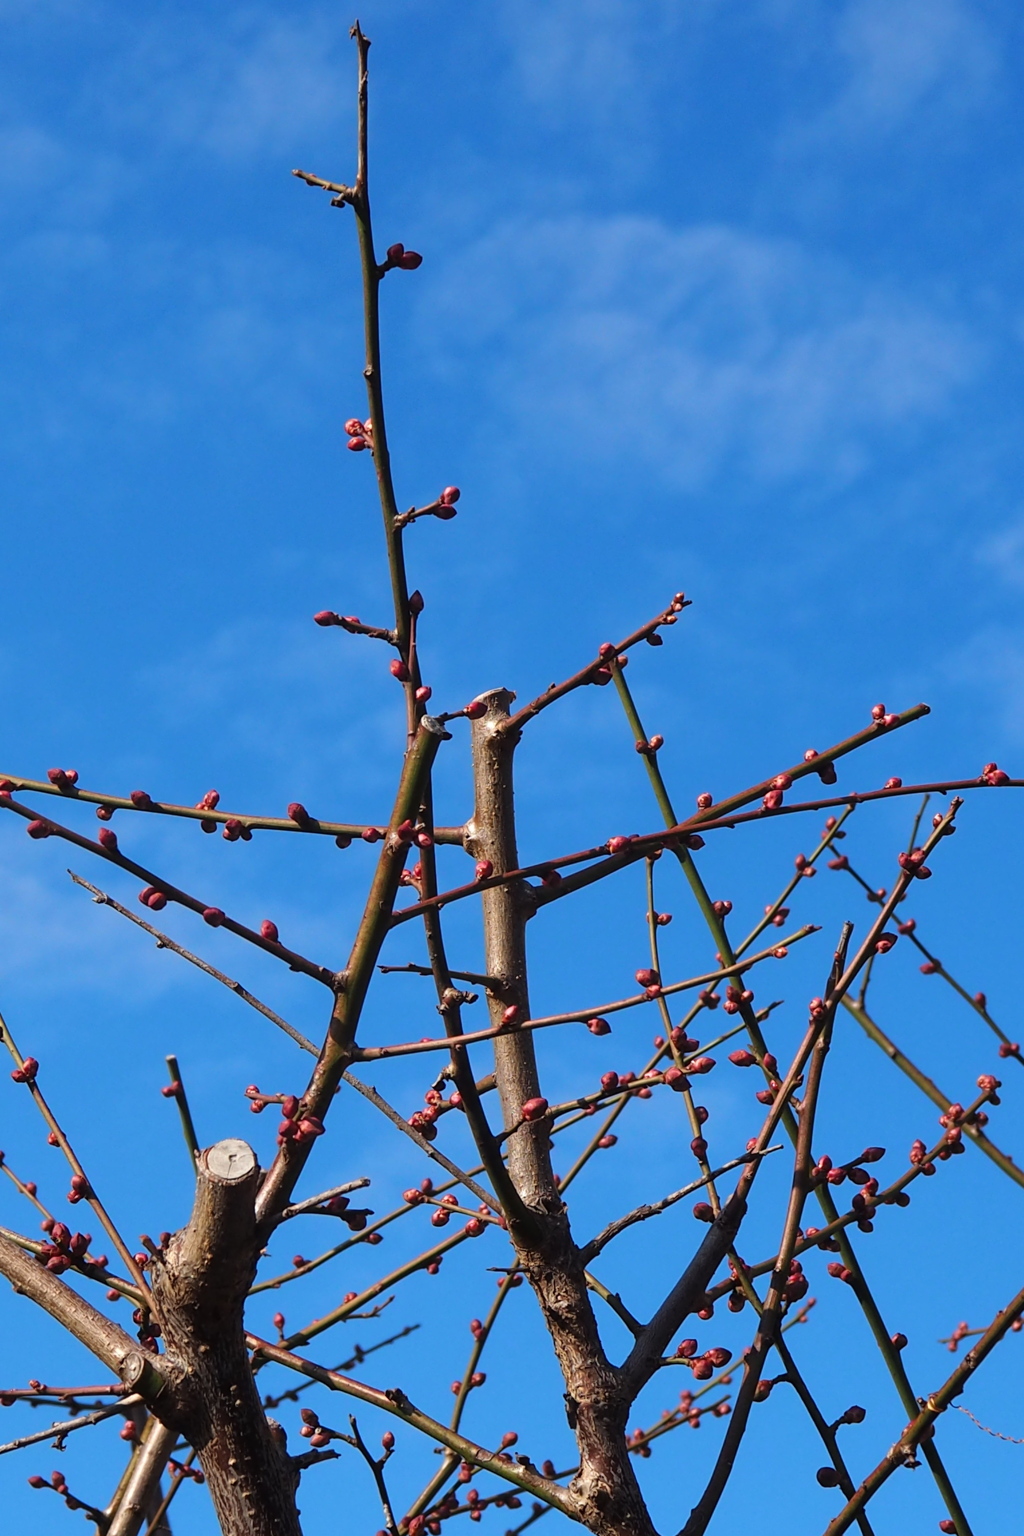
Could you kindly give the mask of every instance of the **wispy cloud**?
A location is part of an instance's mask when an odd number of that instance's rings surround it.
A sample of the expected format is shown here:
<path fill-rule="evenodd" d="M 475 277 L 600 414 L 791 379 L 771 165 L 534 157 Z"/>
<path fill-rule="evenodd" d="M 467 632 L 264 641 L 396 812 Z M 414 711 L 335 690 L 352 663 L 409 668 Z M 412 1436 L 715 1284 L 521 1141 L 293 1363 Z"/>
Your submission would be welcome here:
<path fill-rule="evenodd" d="M 848 478 L 870 460 L 876 436 L 942 411 L 979 366 L 980 350 L 961 324 L 888 285 L 865 283 L 828 258 L 812 255 L 793 242 L 757 237 L 726 226 L 670 227 L 654 218 L 574 218 L 506 221 L 461 255 L 431 292 L 420 322 L 432 348 L 454 372 L 469 364 L 492 378 L 502 414 L 535 454 L 568 438 L 602 462 L 640 459 L 679 486 L 704 482 L 727 458 L 758 477 L 780 478 L 812 468 L 831 477 Z"/>
<path fill-rule="evenodd" d="M 989 570 L 994 578 L 1000 582 L 1015 588 L 1024 588 L 1024 514 L 1014 522 L 982 542 L 978 548 L 976 558 L 981 565 Z"/>
<path fill-rule="evenodd" d="M 1024 738 L 1024 636 L 1019 629 L 993 623 L 980 630 L 947 661 L 946 671 L 952 682 L 969 693 L 975 715 L 985 719 L 985 706 L 978 710 L 979 699 L 987 702 L 987 713 L 992 715 L 1010 740 L 1018 742 Z"/>
<path fill-rule="evenodd" d="M 272 149 L 279 154 L 283 146 L 336 119 L 341 112 L 340 62 L 334 50 L 348 28 L 320 6 L 291 7 L 285 17 L 268 8 L 236 7 L 203 22 L 193 14 L 187 27 L 155 20 L 119 58 L 104 85 L 102 110 L 122 130 L 133 126 L 145 139 L 192 145 L 232 162 Z"/>
<path fill-rule="evenodd" d="M 928 114 L 933 122 L 947 128 L 951 117 L 959 118 L 986 98 L 998 73 L 997 47 L 979 8 L 954 0 L 852 0 L 837 16 L 830 51 L 843 79 L 839 91 L 825 111 L 808 125 L 809 136 L 863 139 L 892 133 L 914 115 Z"/>

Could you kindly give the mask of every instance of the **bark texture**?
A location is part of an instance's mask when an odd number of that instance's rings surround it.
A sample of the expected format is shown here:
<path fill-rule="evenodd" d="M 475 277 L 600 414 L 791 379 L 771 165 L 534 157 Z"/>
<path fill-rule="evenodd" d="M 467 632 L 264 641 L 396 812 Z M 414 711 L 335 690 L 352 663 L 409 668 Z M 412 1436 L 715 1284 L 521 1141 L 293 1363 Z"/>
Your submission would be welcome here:
<path fill-rule="evenodd" d="M 182 1369 L 182 1384 L 170 1422 L 195 1446 L 223 1536 L 301 1536 L 295 1497 L 297 1477 L 285 1450 L 282 1433 L 267 1419 L 259 1399 L 245 1343 L 243 1316 L 244 1299 L 254 1276 L 258 1256 L 255 1205 L 259 1168 L 255 1155 L 245 1142 L 230 1138 L 199 1154 L 195 1207 L 189 1225 L 173 1236 L 153 1268 L 153 1288 L 168 1354 Z"/>
<path fill-rule="evenodd" d="M 551 1168 L 548 1120 L 522 1124 L 522 1105 L 541 1094 L 532 1034 L 518 1032 L 514 1024 L 494 1040 L 495 1074 L 505 1130 L 517 1127 L 507 1141 L 508 1171 L 528 1213 L 525 1221 L 508 1212 L 509 1229 L 520 1265 L 536 1294 L 562 1370 L 568 1422 L 575 1432 L 582 1466 L 570 1489 L 576 1502 L 579 1520 L 600 1536 L 654 1536 L 652 1526 L 626 1445 L 625 1428 L 631 1403 L 618 1369 L 608 1360 L 601 1343 L 581 1260 Z M 515 833 L 513 762 L 519 732 L 508 728 L 511 692 L 498 688 L 481 696 L 487 712 L 473 723 L 474 815 L 466 830 L 468 848 L 475 858 L 490 860 L 497 874 L 519 867 Z M 492 1024 L 499 1026 L 508 1007 L 517 1007 L 516 1024 L 530 1017 L 525 926 L 534 908 L 526 882 L 516 881 L 482 892 L 486 974 L 501 980 L 487 995 Z"/>

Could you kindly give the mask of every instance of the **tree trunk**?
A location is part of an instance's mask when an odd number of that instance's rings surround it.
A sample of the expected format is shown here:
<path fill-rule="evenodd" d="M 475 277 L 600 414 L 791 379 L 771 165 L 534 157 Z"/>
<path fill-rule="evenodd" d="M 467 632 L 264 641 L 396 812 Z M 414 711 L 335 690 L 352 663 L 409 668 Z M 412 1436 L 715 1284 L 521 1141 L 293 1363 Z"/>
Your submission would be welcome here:
<path fill-rule="evenodd" d="M 223 1536 L 301 1536 L 295 1497 L 298 1478 L 285 1450 L 283 1433 L 268 1420 L 261 1405 L 244 1340 L 243 1305 L 255 1273 L 257 1256 L 255 1198 L 260 1175 L 256 1156 L 246 1143 L 232 1138 L 217 1144 L 198 1156 L 196 1198 L 191 1220 L 153 1261 L 153 1288 L 167 1351 L 184 1371 L 172 1424 L 196 1449 Z"/>
<path fill-rule="evenodd" d="M 508 1170 L 530 1216 L 528 1223 L 509 1218 L 509 1231 L 521 1266 L 537 1296 L 564 1376 L 567 1418 L 576 1435 L 582 1468 L 571 1486 L 580 1521 L 600 1536 L 655 1536 L 626 1444 L 625 1429 L 631 1402 L 618 1369 L 606 1357 L 591 1304 L 584 1269 L 551 1168 L 548 1120 L 522 1124 L 522 1105 L 541 1093 L 531 1033 L 518 1033 L 514 1025 L 494 1040 L 496 1081 L 506 1130 L 518 1127 L 507 1140 Z M 498 874 L 518 867 L 514 810 L 513 759 L 519 732 L 508 731 L 510 692 L 500 688 L 481 696 L 488 712 L 473 723 L 475 805 L 465 844 L 475 858 L 489 860 Z M 517 1025 L 530 1016 L 527 976 L 526 923 L 533 910 L 527 886 L 518 880 L 482 892 L 486 973 L 501 983 L 487 994 L 492 1025 L 501 1025 L 507 1007 L 518 1007 Z"/>

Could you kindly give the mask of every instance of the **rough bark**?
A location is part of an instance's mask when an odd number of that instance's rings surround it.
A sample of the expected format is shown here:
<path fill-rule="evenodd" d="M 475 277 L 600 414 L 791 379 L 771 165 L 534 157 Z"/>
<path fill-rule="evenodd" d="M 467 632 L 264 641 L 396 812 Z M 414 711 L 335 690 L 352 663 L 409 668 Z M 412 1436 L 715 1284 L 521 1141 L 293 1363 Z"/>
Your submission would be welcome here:
<path fill-rule="evenodd" d="M 282 1434 L 267 1418 L 261 1406 L 245 1344 L 243 1313 L 245 1297 L 256 1271 L 257 1248 L 255 1202 L 260 1170 L 255 1155 L 245 1142 L 229 1138 L 204 1151 L 197 1161 L 196 1201 L 189 1225 L 173 1236 L 153 1266 L 153 1288 L 168 1353 L 182 1368 L 184 1384 L 171 1422 L 196 1449 L 223 1536 L 301 1536 L 295 1497 L 297 1478 L 284 1449 Z"/>
<path fill-rule="evenodd" d="M 581 1469 L 571 1486 L 579 1520 L 600 1536 L 653 1536 L 653 1529 L 626 1445 L 625 1428 L 631 1402 L 617 1368 L 607 1359 L 600 1339 L 582 1264 L 551 1169 L 547 1120 L 522 1124 L 522 1104 L 541 1095 L 532 1035 L 517 1032 L 514 1025 L 494 1040 L 495 1075 L 505 1129 L 517 1128 L 507 1140 L 508 1170 L 527 1211 L 526 1221 L 509 1212 L 509 1231 L 521 1266 L 538 1299 L 563 1374 L 568 1422 L 576 1434 Z M 519 867 L 515 835 L 513 759 L 519 733 L 508 729 L 511 692 L 498 688 L 481 696 L 487 712 L 473 724 L 475 812 L 466 829 L 466 846 L 476 858 L 490 860 L 497 874 Z M 526 923 L 533 909 L 527 885 L 517 880 L 482 892 L 486 973 L 501 980 L 487 995 L 492 1024 L 498 1027 L 508 1006 L 518 1007 L 517 1023 L 530 1016 L 527 976 Z"/>

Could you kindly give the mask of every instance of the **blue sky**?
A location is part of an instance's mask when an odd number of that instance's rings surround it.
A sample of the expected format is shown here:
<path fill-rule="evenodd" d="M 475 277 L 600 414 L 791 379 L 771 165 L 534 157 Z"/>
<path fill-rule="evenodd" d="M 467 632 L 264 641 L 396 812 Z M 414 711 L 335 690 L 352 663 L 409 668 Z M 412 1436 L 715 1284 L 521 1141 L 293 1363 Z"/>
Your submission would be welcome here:
<path fill-rule="evenodd" d="M 422 503 L 450 482 L 464 491 L 454 522 L 418 524 L 409 540 L 412 577 L 425 593 L 424 665 L 443 708 L 502 683 L 528 697 L 685 591 L 695 600 L 663 649 L 637 656 L 631 676 L 678 803 L 741 786 L 859 728 L 873 703 L 933 705 L 928 720 L 872 749 L 841 783 L 972 775 L 989 759 L 1019 771 L 1024 733 L 1024 591 L 1021 19 L 1003 0 L 846 0 L 842 3 L 496 0 L 484 7 L 392 0 L 363 7 L 373 70 L 373 182 L 377 238 L 422 250 L 423 268 L 385 284 L 385 375 L 399 500 Z M 278 812 L 294 798 L 338 819 L 385 816 L 402 729 L 397 693 L 374 647 L 308 622 L 322 606 L 384 622 L 387 589 L 368 457 L 345 454 L 340 422 L 362 408 L 357 266 L 350 218 L 288 175 L 295 164 L 342 181 L 352 174 L 353 71 L 348 14 L 326 5 L 4 2 L 0 99 L 0 466 L 4 514 L 3 770 L 38 776 L 57 762 L 78 767 L 84 785 L 192 801 L 213 784 L 231 807 Z M 68 888 L 61 849 L 29 843 L 14 820 L 0 827 L 1 1005 L 21 1044 L 46 1062 L 63 1111 L 121 1196 L 127 1231 L 175 1225 L 187 1213 L 187 1169 L 158 1090 L 166 1050 L 180 1052 L 205 1137 L 271 1131 L 242 1117 L 241 1086 L 293 1080 L 296 1060 L 239 1007 Z M 981 1323 L 1019 1284 L 1021 1242 L 1003 1227 L 1012 1195 L 966 1156 L 866 1244 L 879 1294 L 923 1320 L 911 1344 L 914 1385 L 936 1386 L 951 1359 L 933 1340 L 964 1316 Z M 268 915 L 329 964 L 345 953 L 371 855 L 265 840 L 233 845 L 150 822 L 130 833 L 140 856 L 246 918 Z M 591 690 L 536 723 L 521 753 L 522 850 L 533 857 L 657 823 L 627 731 L 608 692 Z M 1018 1037 L 1020 819 L 1014 798 L 973 800 L 918 904 L 925 937 Z M 623 887 L 537 924 L 535 1007 L 620 995 L 643 952 L 642 891 Z M 902 1427 L 856 1316 L 821 1273 L 819 1310 L 800 1346 L 831 1413 L 859 1394 L 870 1416 L 847 1444 L 862 1473 Z M 900 946 L 879 981 L 879 1015 L 960 1098 L 994 1052 Z M 827 1134 L 904 1147 L 935 1115 L 844 1034 Z M 768 828 L 708 848 L 708 880 L 752 916 L 776 894 L 808 830 Z M 1016 1451 L 950 1414 L 943 1441 L 979 1531 L 1009 1532 Z M 610 1180 L 581 1197 L 583 1227 L 678 1182 L 670 1107 L 650 1109 Z M 838 922 L 868 912 L 850 883 L 823 873 L 796 915 L 826 924 L 786 985 L 779 1040 L 796 1039 L 803 999 L 820 989 Z M 836 1503 L 806 1475 L 781 1508 L 764 1473 L 724 1503 L 716 1532 L 818 1530 Z M 660 1529 L 680 1524 L 719 1431 L 709 1426 L 643 1464 Z M 205 951 L 314 1035 L 323 1027 L 316 989 L 204 931 Z M 521 1358 L 555 1391 L 521 1292 L 513 1359 L 497 1364 L 471 1432 L 500 1434 Z M 372 1122 L 353 1111 L 354 1144 L 331 1150 L 340 1177 L 380 1168 L 383 1201 L 413 1167 Z M 986 1424 L 1024 1435 L 1012 1339 L 965 1399 Z M 923 1471 L 896 1479 L 878 1506 L 877 1534 L 934 1527 L 940 1512 Z M 883 883 L 909 820 L 907 808 L 859 814 L 847 849 Z M 816 1465 L 802 1422 L 777 1393 L 752 1431 L 749 1465 L 777 1465 L 794 1444 Z M 58 1373 L 59 1343 L 21 1307 L 4 1369 L 11 1378 Z M 404 1344 L 381 1367 L 442 1412 L 450 1362 Z M 643 1305 L 690 1239 L 680 1217 L 656 1274 L 640 1241 L 608 1266 Z M 468 1316 L 487 1303 L 468 1262 L 435 1303 L 460 1362 Z M 707 1088 L 726 1156 L 749 1134 L 750 1099 L 733 1076 Z M 39 1139 L 14 1091 L 3 1096 L 4 1147 L 34 1177 Z M 369 1027 L 420 1032 L 421 995 L 397 980 Z M 677 975 L 707 963 L 707 944 L 670 887 Z M 441 819 L 464 815 L 468 780 L 461 740 L 440 769 Z M 328 1469 L 302 1489 L 308 1531 L 327 1529 L 341 1481 Z M 38 1512 L 25 1458 L 0 1466 L 14 1509 Z M 531 1404 L 538 1459 L 566 1438 L 555 1406 Z M 88 1498 L 113 1436 L 66 1456 Z M 546 1065 L 568 1092 L 593 1073 L 552 1043 Z M 1024 1157 L 1012 1078 L 995 1138 Z M 369 1530 L 379 1521 L 359 1472 L 343 1483 Z M 427 1322 L 427 1298 L 410 1289 L 392 1313 Z M 451 931 L 471 962 L 480 941 L 468 914 Z M 393 1096 L 418 1102 L 419 1076 L 395 1071 Z M 411 1491 L 424 1463 L 410 1448 L 395 1477 Z M 194 925 L 171 913 L 168 930 L 198 946 Z M 189 1530 L 211 1528 L 190 1490 Z M 748 1244 L 768 1252 L 775 1214 Z M 652 1387 L 637 1422 L 664 1405 Z M 0 1221 L 23 1221 L 11 1192 Z"/>

